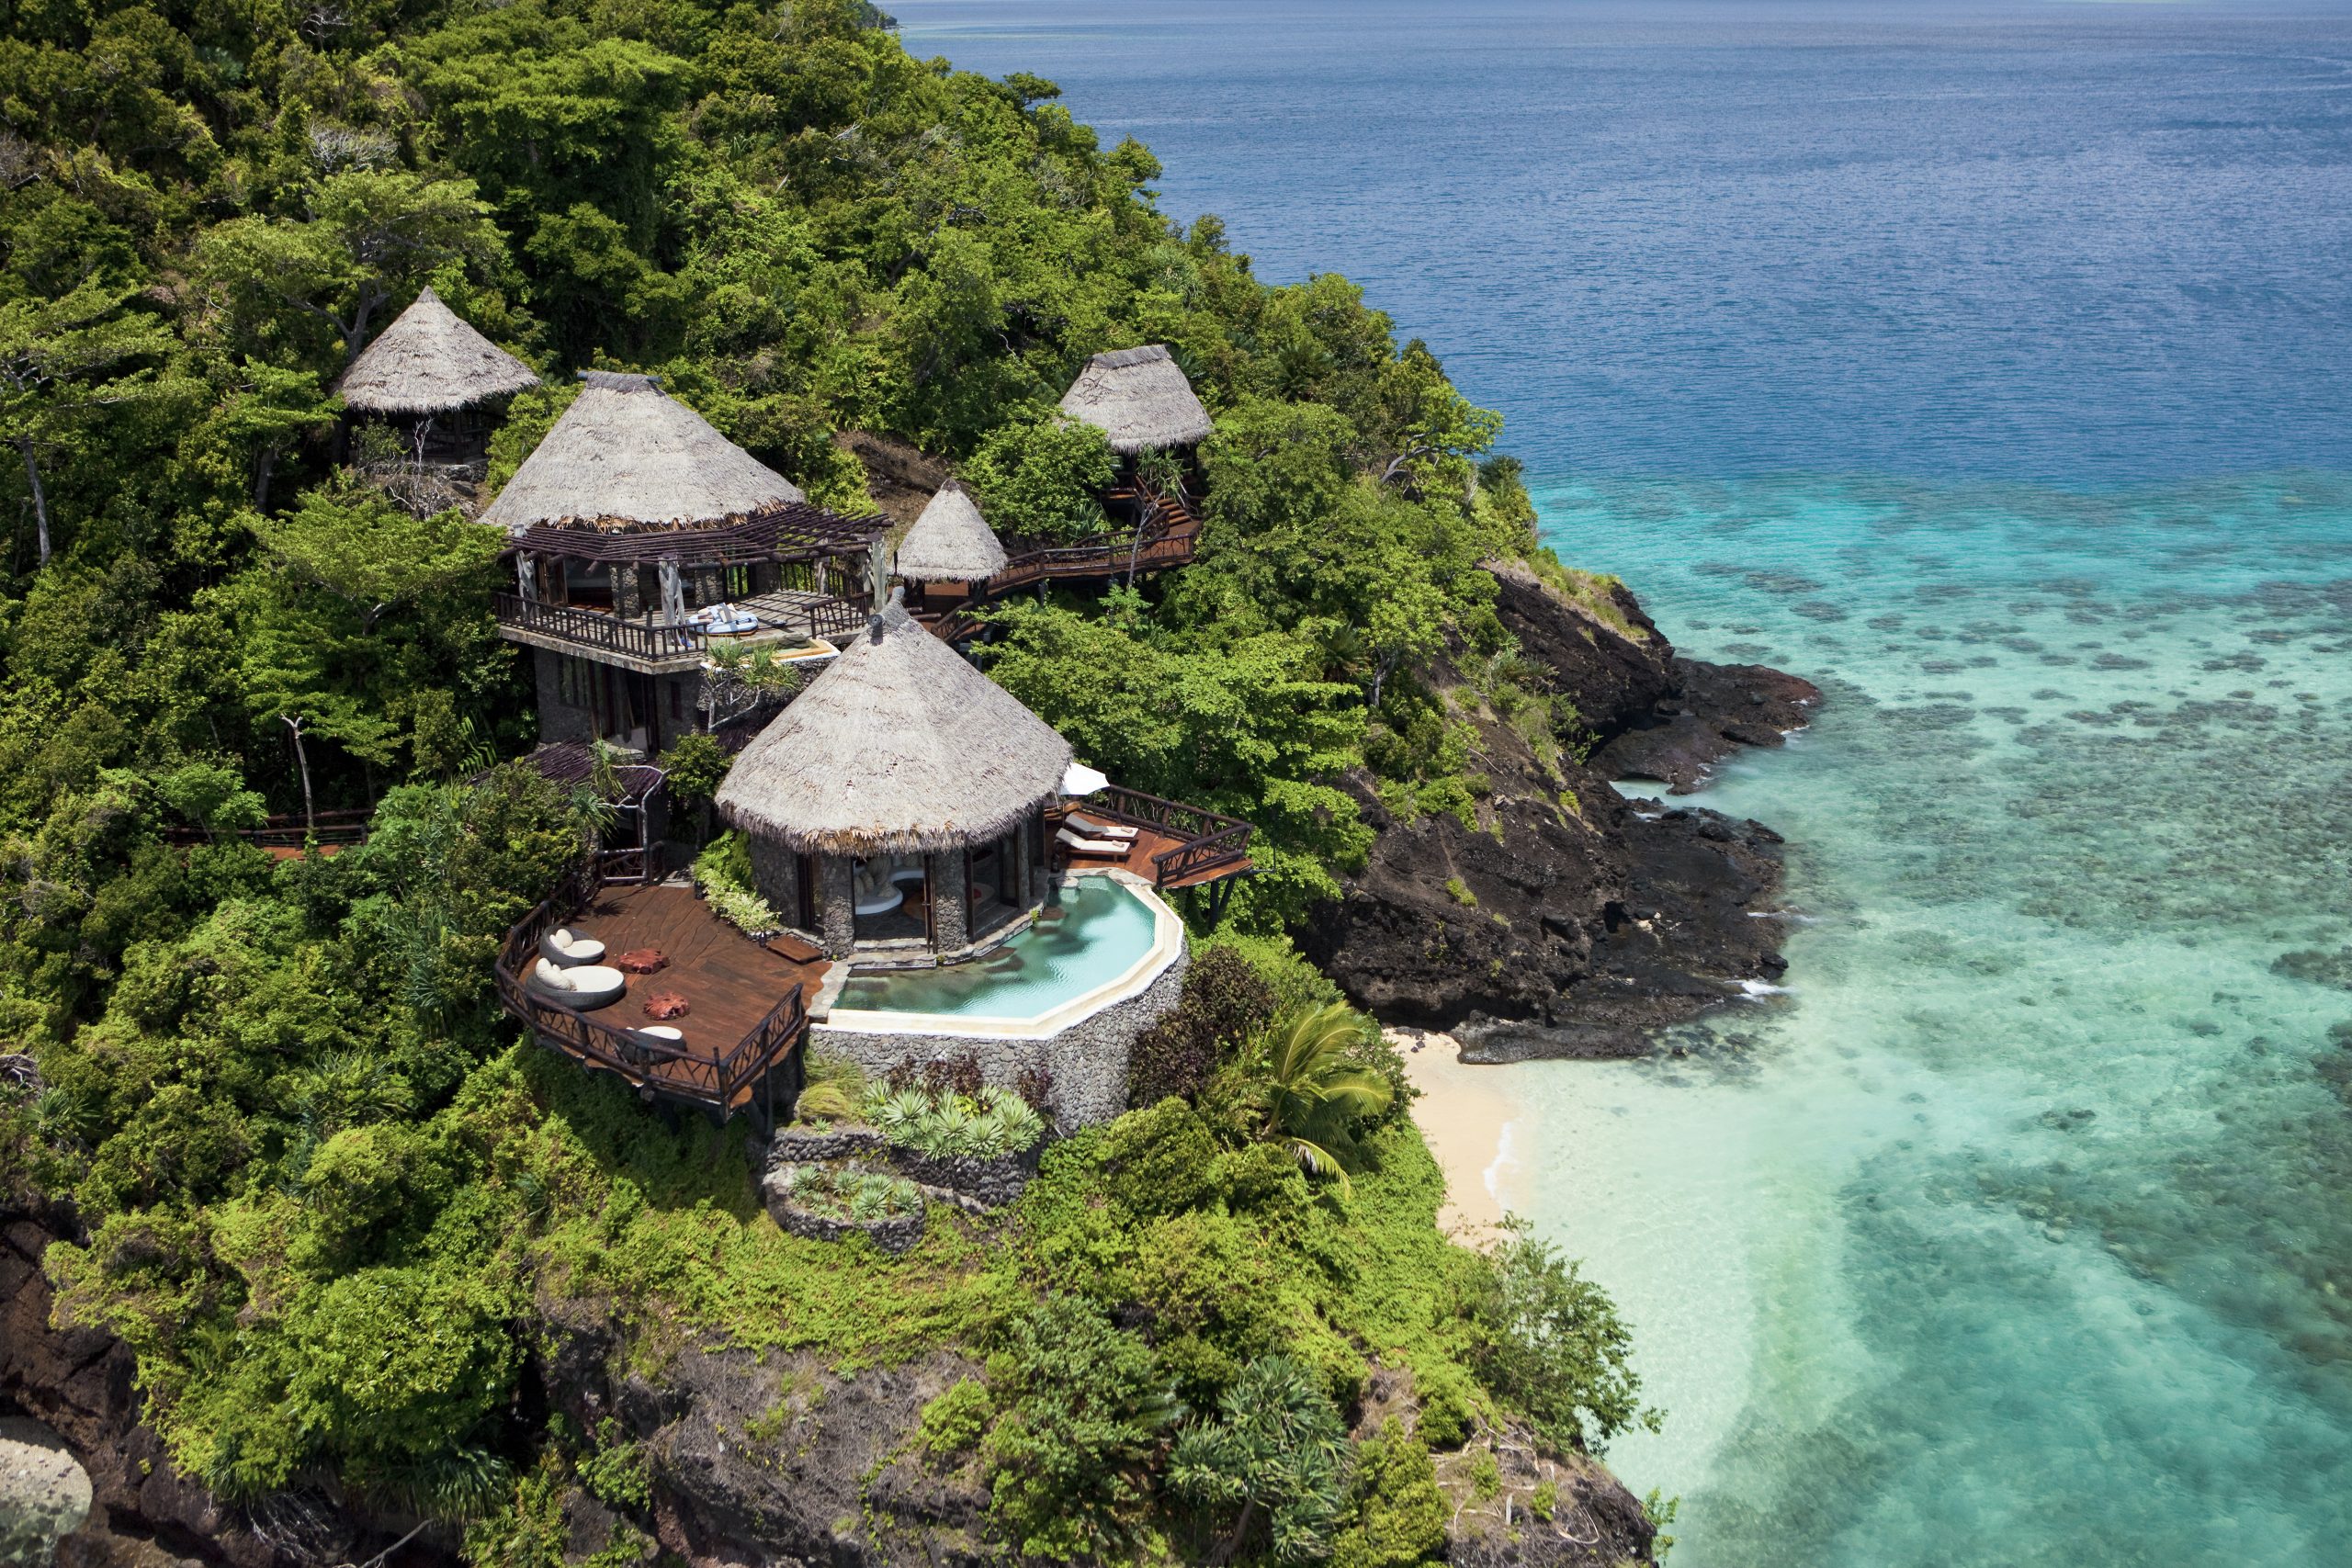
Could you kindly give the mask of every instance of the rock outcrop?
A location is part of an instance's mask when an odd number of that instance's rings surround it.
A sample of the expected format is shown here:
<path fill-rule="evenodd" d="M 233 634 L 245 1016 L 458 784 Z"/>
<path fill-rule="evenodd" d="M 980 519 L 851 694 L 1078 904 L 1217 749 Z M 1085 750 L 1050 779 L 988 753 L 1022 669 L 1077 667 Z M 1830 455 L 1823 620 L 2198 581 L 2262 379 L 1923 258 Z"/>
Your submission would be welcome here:
<path fill-rule="evenodd" d="M 1749 918 L 1770 908 L 1781 879 L 1781 838 L 1769 828 L 1699 807 L 1620 797 L 1613 778 L 1649 775 L 1686 789 L 1738 746 L 1773 745 L 1804 722 L 1820 694 L 1807 682 L 1760 667 L 1722 667 L 1680 658 L 1623 587 L 1611 588 L 1605 614 L 1570 602 L 1520 568 L 1497 568 L 1498 613 L 1544 681 L 1577 715 L 1566 739 L 1588 749 L 1547 757 L 1464 681 L 1448 693 L 1456 715 L 1475 729 L 1474 762 L 1489 785 L 1468 821 L 1444 811 L 1401 818 L 1366 775 L 1350 784 L 1378 836 L 1363 868 L 1303 934 L 1302 946 L 1359 1002 L 1396 1023 L 1452 1030 L 1464 1041 L 1466 1059 L 1640 1055 L 1656 1031 L 1750 994 L 1781 974 L 1782 922 Z"/>

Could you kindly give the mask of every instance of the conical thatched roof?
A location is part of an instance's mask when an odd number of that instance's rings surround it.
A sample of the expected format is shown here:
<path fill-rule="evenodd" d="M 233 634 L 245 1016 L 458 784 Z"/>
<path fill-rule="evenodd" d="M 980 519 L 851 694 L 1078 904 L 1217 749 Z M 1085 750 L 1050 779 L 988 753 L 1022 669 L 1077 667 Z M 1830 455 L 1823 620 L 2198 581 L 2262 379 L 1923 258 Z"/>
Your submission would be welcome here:
<path fill-rule="evenodd" d="M 716 795 L 718 811 L 730 825 L 781 840 L 797 852 L 861 853 L 949 849 L 989 840 L 1008 832 L 1057 794 L 1073 750 L 1059 734 L 909 617 L 895 592 L 888 605 L 741 754 Z"/>
<path fill-rule="evenodd" d="M 1095 355 L 1062 398 L 1059 407 L 1068 417 L 1104 429 L 1114 451 L 1123 454 L 1198 443 L 1212 432 L 1211 418 L 1165 346 L 1157 344 Z"/>
<path fill-rule="evenodd" d="M 936 491 L 898 547 L 896 574 L 910 581 L 980 582 L 1005 568 L 1009 556 L 962 483 L 951 479 Z"/>
<path fill-rule="evenodd" d="M 538 377 L 523 362 L 501 349 L 454 313 L 429 287 L 347 367 L 337 386 L 348 408 L 376 413 L 432 414 L 451 412 L 540 384 Z"/>
<path fill-rule="evenodd" d="M 650 376 L 594 371 L 581 373 L 586 387 L 481 516 L 517 536 L 536 525 L 580 526 L 606 531 L 684 527 L 737 522 L 778 503 L 805 502 L 804 492 L 728 440 L 694 411 L 664 393 Z"/>

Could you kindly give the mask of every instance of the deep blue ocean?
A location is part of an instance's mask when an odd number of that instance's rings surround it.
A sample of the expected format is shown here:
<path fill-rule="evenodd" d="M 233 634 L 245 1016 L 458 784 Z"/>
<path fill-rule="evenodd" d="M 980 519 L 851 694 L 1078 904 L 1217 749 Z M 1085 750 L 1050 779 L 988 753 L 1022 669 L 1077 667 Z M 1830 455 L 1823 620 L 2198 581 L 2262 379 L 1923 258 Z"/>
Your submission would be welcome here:
<path fill-rule="evenodd" d="M 1771 822 L 1791 839 L 1789 987 L 1682 1037 L 1688 1055 L 1628 1065 L 1532 1064 L 1495 1071 L 1521 1108 L 1490 1179 L 1619 1296 L 1668 1427 L 1609 1455 L 1632 1485 L 1682 1495 L 1676 1568 L 2342 1564 L 2352 1561 L 2352 5 L 1905 4 L 898 0 L 907 42 L 972 69 L 1054 78 L 1080 118 L 1153 147 L 1172 215 L 1215 211 L 1271 280 L 1340 270 L 1440 354 L 1472 399 L 1502 411 L 1564 558 L 1623 574 L 1685 651 L 1797 670 L 1830 695 L 1809 731 L 1727 768 L 1705 801 Z"/>

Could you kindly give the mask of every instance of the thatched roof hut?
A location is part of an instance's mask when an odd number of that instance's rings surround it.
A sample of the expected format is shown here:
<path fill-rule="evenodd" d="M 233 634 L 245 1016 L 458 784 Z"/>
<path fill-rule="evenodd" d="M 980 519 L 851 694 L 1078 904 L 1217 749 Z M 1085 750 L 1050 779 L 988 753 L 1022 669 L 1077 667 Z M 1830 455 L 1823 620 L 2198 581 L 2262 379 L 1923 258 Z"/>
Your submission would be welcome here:
<path fill-rule="evenodd" d="M 741 752 L 715 796 L 720 815 L 729 824 L 805 853 L 854 854 L 950 849 L 985 842 L 1011 831 L 1057 794 L 1073 749 L 1059 734 L 907 615 L 895 592 L 887 608 Z"/>
<path fill-rule="evenodd" d="M 1010 558 L 962 483 L 950 479 L 933 495 L 899 546 L 896 565 L 897 575 L 914 582 L 951 581 L 974 582 L 985 581 L 1005 568 Z"/>
<path fill-rule="evenodd" d="M 427 415 L 447 413 L 540 384 L 531 367 L 498 347 L 456 314 L 428 288 L 366 348 L 345 371 L 336 386 L 348 408 L 370 413 Z"/>
<path fill-rule="evenodd" d="M 1104 429 L 1113 451 L 1128 456 L 1148 449 L 1193 445 L 1207 437 L 1213 428 L 1210 416 L 1165 346 L 1156 344 L 1094 355 L 1061 400 L 1059 407 L 1067 417 Z"/>
<path fill-rule="evenodd" d="M 802 491 L 730 442 L 694 411 L 664 393 L 651 376 L 585 370 L 580 374 L 586 386 L 480 518 L 517 536 L 537 525 L 573 526 L 609 532 L 730 524 L 781 503 L 806 502 Z"/>

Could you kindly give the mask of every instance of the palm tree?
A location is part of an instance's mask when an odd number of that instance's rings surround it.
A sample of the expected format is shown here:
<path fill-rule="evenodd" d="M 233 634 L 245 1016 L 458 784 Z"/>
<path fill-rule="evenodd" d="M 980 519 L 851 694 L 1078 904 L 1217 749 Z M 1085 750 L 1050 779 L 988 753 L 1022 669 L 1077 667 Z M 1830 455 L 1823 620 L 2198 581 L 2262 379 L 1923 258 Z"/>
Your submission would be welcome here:
<path fill-rule="evenodd" d="M 1351 1049 L 1363 1042 L 1367 1025 L 1363 1016 L 1341 1001 L 1295 1010 L 1276 1020 L 1264 1038 L 1251 1098 L 1260 1119 L 1259 1136 L 1283 1141 L 1308 1174 L 1337 1176 L 1344 1191 L 1350 1184 L 1334 1151 L 1351 1143 L 1351 1123 L 1385 1111 L 1393 1099 L 1389 1083 L 1354 1059 Z"/>

